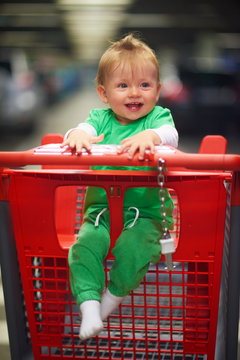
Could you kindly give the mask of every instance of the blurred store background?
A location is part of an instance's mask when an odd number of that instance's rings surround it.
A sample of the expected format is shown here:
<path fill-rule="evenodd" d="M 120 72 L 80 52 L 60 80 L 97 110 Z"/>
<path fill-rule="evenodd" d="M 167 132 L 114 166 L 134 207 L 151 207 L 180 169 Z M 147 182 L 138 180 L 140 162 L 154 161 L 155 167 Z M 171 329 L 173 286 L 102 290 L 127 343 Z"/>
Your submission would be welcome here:
<path fill-rule="evenodd" d="M 172 0 L 168 1 L 158 0 L 32 0 L 1 0 L 0 7 L 0 150 L 21 150 L 36 146 L 40 143 L 41 136 L 47 132 L 58 132 L 63 133 L 69 128 L 84 120 L 91 108 L 101 106 L 94 89 L 94 78 L 98 59 L 110 40 L 114 40 L 129 32 L 138 32 L 147 43 L 155 49 L 160 59 L 161 67 L 162 88 L 160 104 L 171 109 L 180 135 L 180 149 L 184 151 L 197 151 L 201 137 L 208 134 L 220 134 L 226 136 L 229 142 L 229 152 L 240 152 L 239 138 L 240 130 L 240 2 L 236 0 Z M 6 341 L 2 331 L 5 327 L 4 316 L 4 307 L 0 305 L 0 347 L 2 360 L 10 359 L 8 349 L 2 343 Z"/>
<path fill-rule="evenodd" d="M 2 0 L 0 6 L 0 148 L 13 147 L 22 140 L 43 132 L 42 126 L 44 115 L 77 94 L 81 97 L 85 90 L 91 86 L 94 93 L 94 77 L 98 59 L 110 40 L 117 39 L 122 35 L 132 31 L 139 32 L 144 40 L 157 51 L 161 64 L 162 90 L 160 103 L 171 108 L 178 129 L 182 137 L 198 138 L 207 134 L 221 134 L 229 138 L 230 142 L 236 141 L 240 130 L 240 24 L 239 20 L 240 2 L 236 0 L 201 0 L 197 1 L 185 0 L 158 1 L 152 0 L 52 0 Z M 68 128 L 67 123 L 71 117 L 70 113 L 65 120 L 66 127 L 54 122 L 54 131 L 61 132 Z M 84 119 L 81 112 L 73 119 L 74 123 Z"/>

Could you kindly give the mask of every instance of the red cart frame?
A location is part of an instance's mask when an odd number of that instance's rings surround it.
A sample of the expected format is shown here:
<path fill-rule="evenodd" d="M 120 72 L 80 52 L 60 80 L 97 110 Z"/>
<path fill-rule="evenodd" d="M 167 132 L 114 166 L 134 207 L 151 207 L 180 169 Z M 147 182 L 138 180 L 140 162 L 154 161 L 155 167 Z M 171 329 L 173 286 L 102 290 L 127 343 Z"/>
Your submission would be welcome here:
<path fill-rule="evenodd" d="M 83 342 L 78 338 L 79 315 L 69 287 L 67 258 L 68 248 L 74 241 L 81 222 L 85 186 L 99 186 L 105 189 L 108 197 L 111 216 L 111 231 L 112 247 L 122 228 L 122 208 L 125 191 L 131 187 L 158 187 L 158 171 L 100 171 L 86 169 L 90 165 L 129 165 L 127 154 L 116 154 L 115 148 L 104 149 L 99 145 L 95 153 L 76 156 L 58 146 L 45 146 L 23 152 L 0 152 L 1 178 L 1 205 L 2 223 L 1 258 L 12 358 L 18 360 L 23 359 L 30 348 L 35 359 L 147 359 L 176 360 L 181 359 L 214 360 L 216 353 L 216 342 L 218 327 L 220 290 L 227 292 L 224 305 L 227 310 L 226 325 L 223 330 L 227 360 L 236 360 L 238 317 L 239 285 L 236 278 L 238 267 L 240 225 L 238 221 L 240 200 L 239 184 L 240 155 L 225 155 L 226 141 L 223 137 L 211 137 L 204 138 L 199 154 L 188 154 L 166 147 L 159 148 L 154 155 L 148 153 L 144 162 L 134 158 L 130 165 L 158 167 L 160 158 L 165 160 L 167 170 L 164 174 L 166 187 L 170 189 L 175 203 L 175 226 L 172 234 L 178 247 L 173 257 L 176 267 L 172 272 L 166 272 L 163 262 L 151 266 L 142 284 L 127 298 L 116 312 L 111 315 L 106 323 L 104 332 L 96 338 Z M 11 168 L 40 163 L 43 169 L 15 169 Z M 21 279 L 16 278 L 17 266 L 13 259 L 16 246 Z M 24 334 L 19 334 L 19 325 L 30 333 L 31 348 Z M 24 303 L 20 291 L 12 290 L 14 283 L 19 288 L 18 282 L 23 285 Z M 106 264 L 106 278 L 113 259 L 110 251 Z M 43 142 L 61 142 L 61 137 L 48 137 Z M 23 318 L 23 311 L 19 309 L 19 303 L 26 308 L 27 320 Z M 13 281 L 9 286 L 9 275 Z M 228 287 L 224 282 L 226 278 Z"/>

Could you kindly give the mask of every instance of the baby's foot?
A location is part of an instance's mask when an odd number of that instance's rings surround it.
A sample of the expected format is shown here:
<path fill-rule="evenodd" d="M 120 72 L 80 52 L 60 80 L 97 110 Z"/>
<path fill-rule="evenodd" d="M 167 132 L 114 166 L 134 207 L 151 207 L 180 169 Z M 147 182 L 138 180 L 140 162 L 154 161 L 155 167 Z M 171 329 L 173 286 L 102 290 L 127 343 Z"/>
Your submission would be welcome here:
<path fill-rule="evenodd" d="M 100 315 L 100 304 L 98 301 L 94 300 L 89 300 L 84 302 L 80 305 L 80 309 L 82 316 L 82 320 L 80 329 L 79 334 L 79 336 L 81 340 L 85 340 L 98 335 L 103 329 L 103 324 Z"/>
<path fill-rule="evenodd" d="M 104 320 L 119 306 L 122 301 L 123 301 L 124 297 L 120 297 L 113 295 L 107 288 L 106 290 L 103 294 L 101 302 L 101 306 L 100 311 L 101 315 L 101 319 Z"/>

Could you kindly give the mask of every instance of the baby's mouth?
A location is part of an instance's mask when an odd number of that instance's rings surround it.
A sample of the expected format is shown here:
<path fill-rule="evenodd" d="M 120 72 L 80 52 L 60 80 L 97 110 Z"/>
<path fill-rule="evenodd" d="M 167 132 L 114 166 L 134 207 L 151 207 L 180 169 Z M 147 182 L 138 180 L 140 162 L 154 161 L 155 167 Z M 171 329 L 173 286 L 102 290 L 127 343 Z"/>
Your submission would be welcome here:
<path fill-rule="evenodd" d="M 143 105 L 143 103 L 135 102 L 134 103 L 130 103 L 126 104 L 126 106 L 129 110 L 134 111 L 138 111 Z"/>

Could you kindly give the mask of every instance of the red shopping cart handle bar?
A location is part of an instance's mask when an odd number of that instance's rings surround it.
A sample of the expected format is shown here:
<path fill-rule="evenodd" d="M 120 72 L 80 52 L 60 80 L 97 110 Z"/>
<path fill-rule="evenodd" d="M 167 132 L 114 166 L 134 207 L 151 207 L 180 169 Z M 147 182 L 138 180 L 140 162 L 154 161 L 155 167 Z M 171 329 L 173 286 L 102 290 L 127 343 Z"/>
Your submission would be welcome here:
<path fill-rule="evenodd" d="M 154 167 L 159 166 L 159 158 L 164 159 L 166 168 L 173 167 L 200 170 L 225 170 L 240 171 L 240 155 L 234 154 L 207 154 L 185 153 L 169 146 L 156 146 L 156 150 L 154 154 L 146 151 L 144 160 L 139 160 L 136 153 L 133 159 L 128 159 L 128 152 L 118 153 L 118 145 L 93 145 L 90 153 L 83 150 L 82 154 L 77 155 L 67 148 L 63 148 L 58 144 L 49 144 L 25 151 L 0 152 L 0 167 L 19 167 L 29 165 L 80 165 L 96 165 L 119 166 L 145 166 Z"/>

